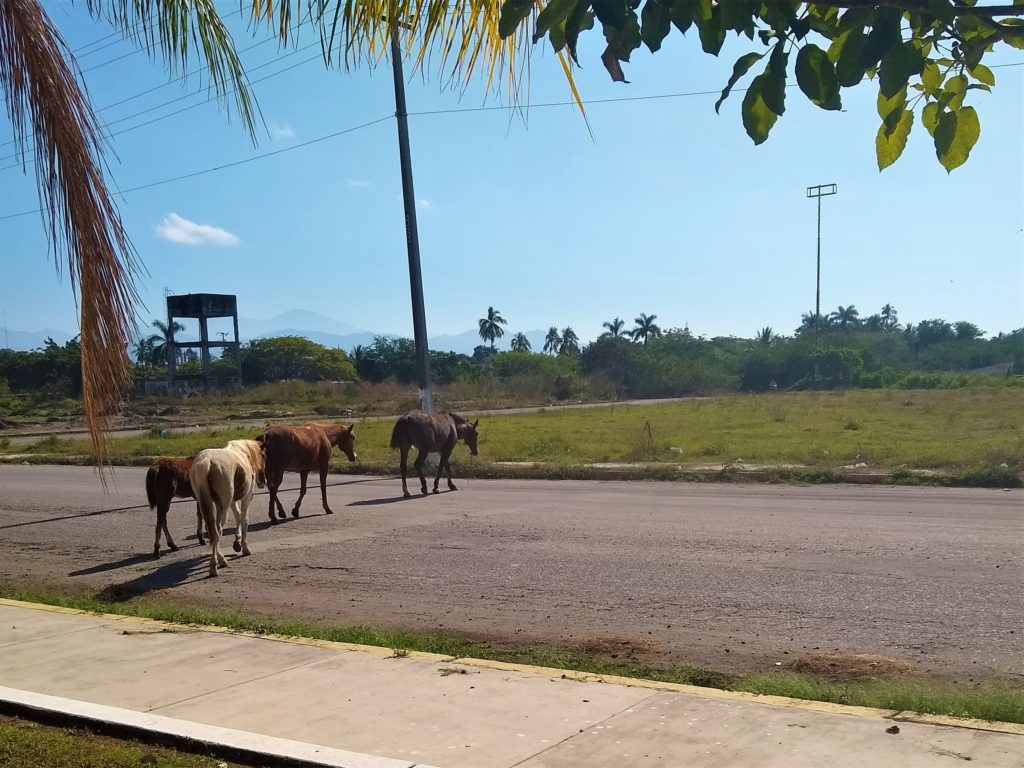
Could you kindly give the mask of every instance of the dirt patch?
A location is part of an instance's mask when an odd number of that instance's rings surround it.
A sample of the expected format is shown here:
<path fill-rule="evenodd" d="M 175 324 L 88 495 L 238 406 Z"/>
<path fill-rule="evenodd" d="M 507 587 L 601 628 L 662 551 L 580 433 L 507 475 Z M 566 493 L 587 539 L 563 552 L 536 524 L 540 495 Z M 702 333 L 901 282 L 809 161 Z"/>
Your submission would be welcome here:
<path fill-rule="evenodd" d="M 573 650 L 589 656 L 631 660 L 647 655 L 661 652 L 665 650 L 662 644 L 651 640 L 639 638 L 619 636 L 601 636 L 584 638 L 573 644 Z"/>
<path fill-rule="evenodd" d="M 785 664 L 784 669 L 824 679 L 833 682 L 852 682 L 904 676 L 913 672 L 914 668 L 910 663 L 903 660 L 878 655 L 856 654 L 813 654 L 801 656 Z"/>

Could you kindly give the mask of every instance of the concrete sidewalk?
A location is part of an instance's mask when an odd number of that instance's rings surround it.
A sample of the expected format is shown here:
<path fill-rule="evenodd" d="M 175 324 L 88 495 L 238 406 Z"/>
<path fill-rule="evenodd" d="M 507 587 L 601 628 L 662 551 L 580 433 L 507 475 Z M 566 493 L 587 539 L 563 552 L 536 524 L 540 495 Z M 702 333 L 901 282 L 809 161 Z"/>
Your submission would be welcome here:
<path fill-rule="evenodd" d="M 289 760 L 350 768 L 512 768 L 655 766 L 901 766 L 950 766 L 967 759 L 980 766 L 1024 768 L 1024 728 L 1013 726 L 950 727 L 933 718 L 636 681 L 599 681 L 573 673 L 414 653 L 397 659 L 389 649 L 258 637 L 0 600 L 0 707 L 66 712 L 76 717 L 119 723 L 131 730 L 219 744 L 254 756 L 261 765 Z M 886 733 L 898 721 L 899 734 Z"/>

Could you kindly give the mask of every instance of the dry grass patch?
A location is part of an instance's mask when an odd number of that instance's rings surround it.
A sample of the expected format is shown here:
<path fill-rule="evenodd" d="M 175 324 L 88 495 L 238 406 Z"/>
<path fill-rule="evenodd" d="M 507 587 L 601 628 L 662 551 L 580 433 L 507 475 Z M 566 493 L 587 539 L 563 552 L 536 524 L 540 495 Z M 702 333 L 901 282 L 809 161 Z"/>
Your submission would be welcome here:
<path fill-rule="evenodd" d="M 789 661 L 783 666 L 787 670 L 810 676 L 830 682 L 859 682 L 871 680 L 890 679 L 911 674 L 915 671 L 910 663 L 903 660 L 878 655 L 862 654 L 808 654 Z"/>

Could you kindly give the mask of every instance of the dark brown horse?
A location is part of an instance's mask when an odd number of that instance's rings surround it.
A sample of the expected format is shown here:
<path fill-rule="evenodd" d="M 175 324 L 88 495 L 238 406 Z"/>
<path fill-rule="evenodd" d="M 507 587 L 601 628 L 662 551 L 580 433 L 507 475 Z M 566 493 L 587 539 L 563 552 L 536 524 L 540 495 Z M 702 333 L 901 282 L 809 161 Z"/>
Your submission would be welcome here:
<path fill-rule="evenodd" d="M 447 471 L 448 490 L 458 490 L 452 481 L 449 458 L 458 441 L 463 439 L 473 455 L 477 455 L 477 430 L 478 420 L 472 423 L 456 413 L 429 413 L 419 410 L 414 410 L 400 417 L 393 430 L 390 446 L 400 450 L 403 494 L 408 499 L 411 495 L 408 490 L 406 479 L 407 458 L 410 447 L 414 446 L 419 450 L 414 466 L 421 481 L 422 494 L 427 494 L 427 482 L 422 468 L 428 454 L 433 451 L 439 452 L 440 459 L 433 489 L 434 494 L 439 493 L 439 484 L 442 470 Z"/>
<path fill-rule="evenodd" d="M 147 471 L 146 482 L 147 499 L 151 510 L 155 508 L 157 512 L 157 517 L 153 557 L 160 558 L 160 534 L 163 530 L 168 546 L 173 552 L 178 550 L 167 527 L 166 517 L 173 498 L 195 498 L 190 482 L 189 474 L 194 458 L 161 458 L 156 460 Z M 204 545 L 202 516 L 197 503 L 197 538 L 200 545 Z"/>
<path fill-rule="evenodd" d="M 326 514 L 333 514 L 327 500 L 326 481 L 332 450 L 336 446 L 352 461 L 356 460 L 354 431 L 354 425 L 311 423 L 299 426 L 278 425 L 269 428 L 255 439 L 261 444 L 266 460 L 266 480 L 269 491 L 269 517 L 272 523 L 277 523 L 274 513 L 275 503 L 280 518 L 285 518 L 285 511 L 277 496 L 285 471 L 299 472 L 301 481 L 300 493 L 292 511 L 292 517 L 298 517 L 301 503 L 305 494 L 308 474 L 314 469 L 319 470 L 323 508 Z"/>

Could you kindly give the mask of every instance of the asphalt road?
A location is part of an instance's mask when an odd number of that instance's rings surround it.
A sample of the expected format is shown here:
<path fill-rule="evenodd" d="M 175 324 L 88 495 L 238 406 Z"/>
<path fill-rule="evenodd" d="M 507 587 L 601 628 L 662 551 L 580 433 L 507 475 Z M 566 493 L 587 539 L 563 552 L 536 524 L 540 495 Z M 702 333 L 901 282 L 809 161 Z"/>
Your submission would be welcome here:
<path fill-rule="evenodd" d="M 125 598 L 145 594 L 169 601 L 308 620 L 459 633 L 506 643 L 546 643 L 650 661 L 685 663 L 731 672 L 767 670 L 804 652 L 872 653 L 909 660 L 923 671 L 963 681 L 994 678 L 1024 679 L 1024 491 L 858 486 L 709 485 L 680 483 L 461 480 L 459 492 L 402 501 L 398 479 L 332 475 L 329 496 L 336 515 L 322 515 L 315 485 L 305 498 L 302 517 L 271 528 L 266 517 L 267 497 L 258 496 L 251 509 L 251 558 L 237 558 L 225 547 L 231 565 L 216 579 L 206 578 L 209 551 L 194 540 L 194 506 L 189 502 L 172 506 L 170 524 L 181 550 L 152 560 L 154 515 L 145 506 L 142 469 L 118 469 L 110 495 L 105 495 L 92 469 L 76 467 L 0 465 L 0 583 Z M 296 494 L 284 493 L 287 508 Z"/>

